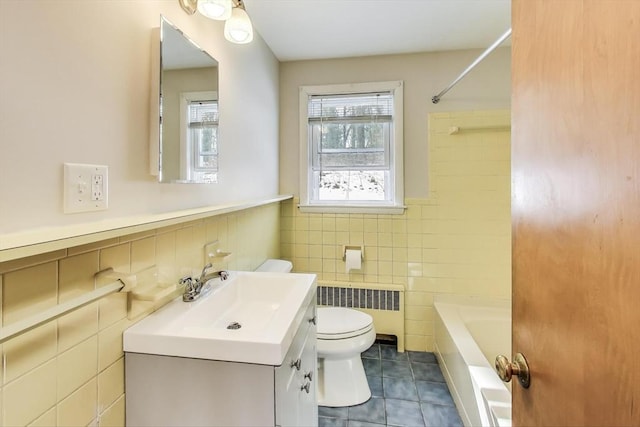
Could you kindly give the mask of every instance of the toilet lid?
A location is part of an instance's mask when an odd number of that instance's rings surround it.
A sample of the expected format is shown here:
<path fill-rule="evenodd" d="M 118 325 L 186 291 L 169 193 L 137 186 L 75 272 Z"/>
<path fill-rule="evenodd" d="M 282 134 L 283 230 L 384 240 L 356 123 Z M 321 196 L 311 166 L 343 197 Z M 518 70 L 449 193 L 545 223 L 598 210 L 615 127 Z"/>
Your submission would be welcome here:
<path fill-rule="evenodd" d="M 321 339 L 336 339 L 347 338 L 360 335 L 366 333 L 372 328 L 373 320 L 371 316 L 367 314 L 353 309 L 337 307 L 319 307 L 317 310 L 317 336 Z"/>

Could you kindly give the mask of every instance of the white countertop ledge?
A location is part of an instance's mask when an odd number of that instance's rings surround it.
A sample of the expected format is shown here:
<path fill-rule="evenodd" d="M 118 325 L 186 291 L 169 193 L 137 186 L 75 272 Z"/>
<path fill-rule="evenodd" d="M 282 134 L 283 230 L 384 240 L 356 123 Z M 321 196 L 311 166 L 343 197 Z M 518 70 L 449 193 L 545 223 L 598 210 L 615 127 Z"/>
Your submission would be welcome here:
<path fill-rule="evenodd" d="M 293 195 L 280 195 L 268 198 L 250 200 L 162 213 L 115 218 L 96 222 L 83 223 L 61 226 L 40 228 L 5 234 L 0 234 L 0 262 L 2 262 L 75 246 L 92 243 L 111 238 L 118 237 L 213 216 L 225 214 L 291 199 Z"/>

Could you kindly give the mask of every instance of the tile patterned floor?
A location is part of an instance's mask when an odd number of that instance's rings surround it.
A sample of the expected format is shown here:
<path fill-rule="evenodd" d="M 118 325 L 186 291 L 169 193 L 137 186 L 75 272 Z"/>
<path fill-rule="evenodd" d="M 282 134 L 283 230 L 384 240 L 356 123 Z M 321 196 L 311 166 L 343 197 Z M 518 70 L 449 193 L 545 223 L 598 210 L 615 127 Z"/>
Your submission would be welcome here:
<path fill-rule="evenodd" d="M 319 407 L 319 427 L 378 427 L 382 426 L 435 427 L 463 427 L 462 422 L 458 414 L 436 359 L 433 353 L 419 352 L 410 352 L 398 353 L 395 346 L 376 343 L 361 356 L 372 394 L 371 400 L 360 405 L 342 408 Z"/>

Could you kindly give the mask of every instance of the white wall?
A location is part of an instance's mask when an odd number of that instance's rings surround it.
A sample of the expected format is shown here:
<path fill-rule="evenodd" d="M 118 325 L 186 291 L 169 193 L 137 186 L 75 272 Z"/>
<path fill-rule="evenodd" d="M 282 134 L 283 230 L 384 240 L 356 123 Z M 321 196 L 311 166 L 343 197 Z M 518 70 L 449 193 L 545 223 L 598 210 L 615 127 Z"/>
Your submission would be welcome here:
<path fill-rule="evenodd" d="M 278 62 L 259 34 L 250 45 L 235 45 L 224 40 L 222 23 L 197 15 L 189 16 L 179 7 L 178 0 L 92 1 L 37 0 L 9 1 L 0 0 L 0 234 L 42 227 L 90 222 L 132 215 L 154 213 L 270 196 L 278 194 Z M 161 13 L 220 61 L 220 171 L 218 184 L 203 185 L 159 184 L 148 172 L 148 142 L 151 28 L 159 26 Z M 63 215 L 63 162 L 105 164 L 109 166 L 109 207 L 108 211 Z"/>
<path fill-rule="evenodd" d="M 280 191 L 285 194 L 299 194 L 298 168 L 299 160 L 298 115 L 298 86 L 305 85 L 395 80 L 404 80 L 404 116 L 405 198 L 424 198 L 428 196 L 428 175 L 426 166 L 428 161 L 427 124 L 427 113 L 472 110 L 508 109 L 510 105 L 510 47 L 496 49 L 455 87 L 443 97 L 439 104 L 433 104 L 430 98 L 442 90 L 462 72 L 467 66 L 481 54 L 483 50 L 472 50 L 432 53 L 394 55 L 328 60 L 299 61 L 282 63 L 280 67 L 280 125 L 281 129 L 280 144 Z"/>

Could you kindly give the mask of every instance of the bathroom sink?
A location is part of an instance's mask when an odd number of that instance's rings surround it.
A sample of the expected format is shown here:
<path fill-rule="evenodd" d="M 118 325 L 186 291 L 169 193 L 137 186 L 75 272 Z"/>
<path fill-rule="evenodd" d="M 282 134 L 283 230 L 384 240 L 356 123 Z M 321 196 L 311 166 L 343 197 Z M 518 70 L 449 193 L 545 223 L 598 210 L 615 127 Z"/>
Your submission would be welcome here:
<path fill-rule="evenodd" d="M 231 272 L 227 280 L 213 279 L 207 283 L 212 289 L 195 302 L 185 302 L 179 297 L 126 330 L 123 336 L 124 351 L 127 352 L 272 365 L 277 366 L 281 365 L 298 327 L 303 320 L 310 299 L 315 298 L 316 276 L 312 274 L 253 272 Z"/>

